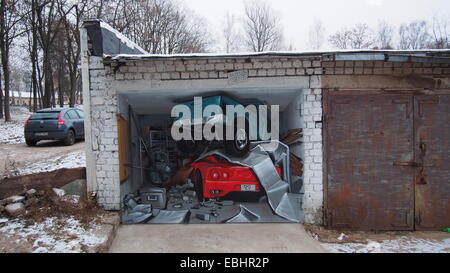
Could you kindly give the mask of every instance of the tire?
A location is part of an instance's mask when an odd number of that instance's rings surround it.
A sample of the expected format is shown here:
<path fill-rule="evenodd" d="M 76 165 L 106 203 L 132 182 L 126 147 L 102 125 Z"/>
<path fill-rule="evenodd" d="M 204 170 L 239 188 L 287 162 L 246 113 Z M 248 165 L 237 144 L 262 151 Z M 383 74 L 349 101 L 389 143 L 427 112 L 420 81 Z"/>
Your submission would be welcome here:
<path fill-rule="evenodd" d="M 36 146 L 36 145 L 38 141 L 29 139 L 26 139 L 26 142 L 27 146 Z"/>
<path fill-rule="evenodd" d="M 227 140 L 224 142 L 226 151 L 232 155 L 233 156 L 239 157 L 243 157 L 247 155 L 250 149 L 249 130 L 249 126 L 247 120 L 245 123 L 245 128 L 237 128 L 237 120 L 235 120 L 234 125 L 234 136 L 233 140 Z"/>
<path fill-rule="evenodd" d="M 64 140 L 64 145 L 69 146 L 73 146 L 71 145 L 75 144 L 75 132 L 71 129 L 70 129 L 67 134 Z"/>
<path fill-rule="evenodd" d="M 196 172 L 194 185 L 194 189 L 198 198 L 199 203 L 200 202 L 203 202 L 205 199 L 203 193 L 203 181 L 202 176 L 200 170 L 197 170 Z"/>

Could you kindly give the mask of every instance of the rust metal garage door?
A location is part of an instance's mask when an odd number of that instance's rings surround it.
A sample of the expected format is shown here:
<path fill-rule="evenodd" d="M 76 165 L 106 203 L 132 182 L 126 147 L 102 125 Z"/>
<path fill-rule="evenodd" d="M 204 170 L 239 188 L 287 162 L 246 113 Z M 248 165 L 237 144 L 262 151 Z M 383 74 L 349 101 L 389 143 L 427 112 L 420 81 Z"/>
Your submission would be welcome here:
<path fill-rule="evenodd" d="M 415 162 L 417 162 L 415 187 L 415 195 L 416 229 L 421 230 L 425 230 L 429 229 L 434 230 L 446 227 L 450 227 L 450 95 L 441 95 L 429 96 L 424 95 L 415 97 Z"/>
<path fill-rule="evenodd" d="M 397 230 L 436 229 L 450 224 L 450 206 L 449 131 L 450 116 L 449 95 L 415 96 L 408 94 L 363 94 L 354 92 L 344 93 L 340 92 L 334 93 L 326 93 L 325 109 L 326 119 L 326 192 L 327 223 L 329 227 L 368 230 Z"/>

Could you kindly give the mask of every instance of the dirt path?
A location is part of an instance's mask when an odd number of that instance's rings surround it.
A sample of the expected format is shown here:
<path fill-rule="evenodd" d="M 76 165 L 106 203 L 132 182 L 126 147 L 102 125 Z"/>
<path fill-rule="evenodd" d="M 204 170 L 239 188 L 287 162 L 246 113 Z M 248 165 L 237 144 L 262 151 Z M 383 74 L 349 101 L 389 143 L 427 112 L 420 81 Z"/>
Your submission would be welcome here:
<path fill-rule="evenodd" d="M 30 147 L 23 143 L 21 144 L 0 144 L 0 174 L 12 172 L 31 164 L 56 158 L 75 152 L 83 152 L 85 148 L 85 144 L 83 141 L 79 142 L 72 146 L 64 146 L 60 141 L 41 141 L 34 147 Z"/>

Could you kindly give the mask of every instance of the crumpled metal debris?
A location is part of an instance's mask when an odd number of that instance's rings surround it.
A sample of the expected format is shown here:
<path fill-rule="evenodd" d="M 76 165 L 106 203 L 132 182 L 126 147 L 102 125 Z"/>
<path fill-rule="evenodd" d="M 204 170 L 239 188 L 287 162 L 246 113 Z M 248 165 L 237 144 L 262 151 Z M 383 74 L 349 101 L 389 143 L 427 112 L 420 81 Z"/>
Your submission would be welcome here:
<path fill-rule="evenodd" d="M 278 147 L 275 151 L 267 152 L 262 146 L 266 144 L 258 144 L 246 157 L 240 158 L 229 156 L 225 151 L 221 149 L 209 151 L 201 155 L 197 160 L 198 161 L 209 156 L 217 155 L 223 158 L 231 163 L 252 168 L 266 192 L 269 204 L 274 212 L 278 215 L 288 220 L 295 222 L 300 222 L 302 217 L 298 203 L 296 201 L 296 194 L 290 193 L 290 181 L 289 172 L 284 171 L 285 178 L 287 182 L 281 178 L 276 170 L 274 162 L 280 162 L 283 156 L 288 158 L 289 152 L 289 148 L 278 141 Z M 285 161 L 284 164 L 287 164 L 287 169 L 289 166 L 289 161 Z M 287 148 L 287 150 L 283 151 L 281 150 Z"/>
<path fill-rule="evenodd" d="M 230 223 L 252 223 L 257 222 L 260 220 L 260 216 L 257 214 L 249 210 L 249 209 L 242 205 L 240 205 L 240 213 L 235 216 L 227 221 L 225 222 Z"/>
<path fill-rule="evenodd" d="M 142 204 L 140 204 L 126 210 L 122 216 L 122 223 L 125 224 L 135 224 L 144 223 L 151 218 L 153 214 L 152 211 L 152 207 L 150 204 L 146 205 Z"/>
<path fill-rule="evenodd" d="M 190 211 L 188 210 L 180 210 L 172 211 L 164 210 L 160 210 L 158 214 L 153 218 L 146 223 L 153 224 L 180 224 L 185 222 L 188 216 Z"/>

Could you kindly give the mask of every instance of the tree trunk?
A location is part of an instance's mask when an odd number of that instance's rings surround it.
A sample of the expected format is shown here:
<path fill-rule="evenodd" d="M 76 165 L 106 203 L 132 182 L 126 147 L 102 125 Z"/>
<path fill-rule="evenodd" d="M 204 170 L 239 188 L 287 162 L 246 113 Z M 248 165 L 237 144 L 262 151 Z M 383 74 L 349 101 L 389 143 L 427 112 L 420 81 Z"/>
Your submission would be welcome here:
<path fill-rule="evenodd" d="M 52 107 L 56 107 L 56 97 L 54 85 L 53 76 L 53 70 L 50 62 L 49 71 L 49 77 L 51 97 L 52 98 L 51 103 Z"/>
<path fill-rule="evenodd" d="M 2 0 L 0 4 L 0 41 L 1 61 L 3 73 L 4 91 L 4 98 L 3 102 L 4 108 L 4 118 L 6 122 L 11 120 L 9 104 L 10 104 L 9 99 L 9 48 L 10 42 L 8 34 L 7 26 L 5 21 L 6 11 L 6 1 Z"/>
<path fill-rule="evenodd" d="M 0 119 L 3 119 L 4 115 L 2 114 L 4 113 L 3 110 L 3 92 L 1 82 L 1 73 L 0 75 Z"/>
<path fill-rule="evenodd" d="M 32 73 L 32 77 L 33 99 L 33 112 L 37 112 L 37 90 L 38 86 L 37 79 L 37 71 L 36 71 L 38 63 L 37 56 L 37 39 L 36 18 L 36 0 L 33 0 L 32 3 L 32 48 L 31 53 Z"/>
<path fill-rule="evenodd" d="M 2 57 L 2 66 L 3 72 L 4 88 L 5 92 L 4 101 L 4 118 L 6 122 L 12 121 L 11 120 L 10 110 L 9 91 L 10 74 L 9 71 L 9 49 L 3 46 L 1 55 Z"/>
<path fill-rule="evenodd" d="M 43 79 L 40 67 L 38 62 L 36 60 L 37 77 L 38 83 L 37 88 L 38 86 L 38 93 L 39 101 L 38 99 L 39 104 L 39 108 L 42 109 L 44 104 L 44 98 L 42 82 Z"/>
<path fill-rule="evenodd" d="M 63 81 L 62 77 L 63 78 L 62 68 L 61 66 L 58 72 L 58 99 L 59 105 L 60 107 L 64 107 L 64 102 L 63 85 L 62 87 Z"/>
<path fill-rule="evenodd" d="M 52 96 L 51 91 L 51 82 L 52 80 L 50 68 L 50 62 L 48 58 L 48 52 L 44 52 L 43 59 L 43 63 L 44 81 L 43 108 L 50 108 L 52 104 L 51 103 Z"/>

